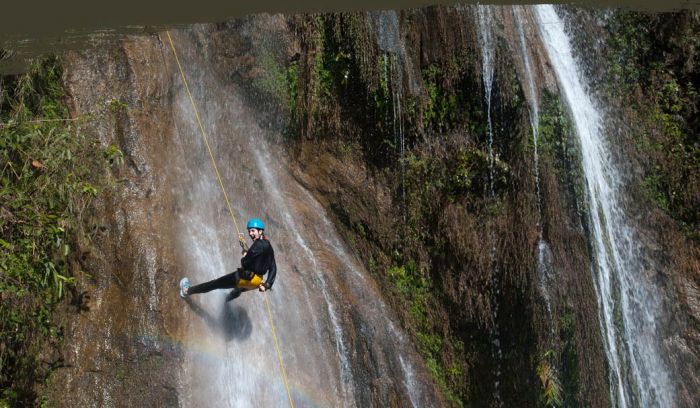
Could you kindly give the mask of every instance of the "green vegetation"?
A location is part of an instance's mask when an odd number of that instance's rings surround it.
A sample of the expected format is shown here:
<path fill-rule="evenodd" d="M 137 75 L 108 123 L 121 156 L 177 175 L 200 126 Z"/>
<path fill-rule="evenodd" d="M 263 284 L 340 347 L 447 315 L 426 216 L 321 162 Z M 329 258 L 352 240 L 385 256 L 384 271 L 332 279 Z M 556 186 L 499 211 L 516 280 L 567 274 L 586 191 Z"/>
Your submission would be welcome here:
<path fill-rule="evenodd" d="M 697 142 L 697 135 L 689 128 L 687 120 L 681 116 L 679 103 L 675 100 L 678 96 L 678 89 L 673 82 L 665 83 L 663 95 L 671 94 L 675 97 L 662 97 L 655 107 L 650 108 L 649 120 L 658 128 L 657 139 L 653 140 L 651 134 L 640 135 L 638 139 L 646 139 L 642 150 L 648 154 L 651 160 L 645 171 L 643 185 L 649 197 L 662 209 L 678 220 L 691 237 L 700 240 L 700 211 L 697 198 L 700 190 L 696 183 L 700 180 L 700 146 Z"/>
<path fill-rule="evenodd" d="M 385 54 L 377 60 L 379 65 L 378 70 L 379 74 L 377 90 L 375 96 L 375 109 L 382 111 L 386 110 L 388 105 L 387 102 L 391 100 L 390 88 L 391 86 L 390 77 L 394 57 Z"/>
<path fill-rule="evenodd" d="M 396 288 L 407 304 L 412 325 L 416 331 L 415 335 L 418 341 L 419 350 L 425 359 L 427 368 L 449 400 L 457 406 L 462 406 L 462 402 L 454 390 L 455 383 L 459 382 L 464 374 L 461 365 L 456 364 L 446 367 L 442 362 L 441 357 L 443 349 L 443 338 L 437 334 L 430 311 L 434 306 L 431 294 L 433 290 L 430 280 L 426 278 L 417 264 L 409 259 L 405 264 L 389 268 L 386 275 Z M 448 339 L 456 344 L 461 342 L 455 339 Z"/>
<path fill-rule="evenodd" d="M 362 151 L 371 163 L 379 167 L 389 166 L 392 162 L 386 159 L 395 153 L 394 139 L 396 130 L 393 115 L 396 101 L 392 91 L 395 85 L 391 83 L 392 57 L 373 55 L 374 49 L 357 49 L 366 45 L 363 21 L 354 13 L 339 15 L 316 15 L 305 17 L 300 25 L 308 42 L 307 47 L 299 65 L 305 72 L 299 72 L 298 85 L 304 105 L 295 107 L 300 111 L 297 116 L 301 119 L 300 132 L 308 137 L 323 138 L 335 137 L 349 143 L 351 136 L 342 123 L 350 121 L 365 129 L 376 137 L 354 139 L 362 144 Z M 354 34 L 348 37 L 340 34 L 347 29 Z M 362 101 L 362 103 L 347 103 L 350 101 Z M 371 59 L 365 59 L 369 54 L 373 54 Z"/>
<path fill-rule="evenodd" d="M 52 366 L 60 362 L 50 353 L 61 341 L 61 329 L 53 321 L 53 310 L 81 270 L 76 260 L 81 243 L 86 239 L 82 226 L 82 219 L 91 202 L 102 188 L 98 169 L 106 163 L 117 164 L 123 160 L 120 150 L 112 147 L 100 155 L 98 144 L 78 131 L 65 106 L 60 65 L 54 57 L 33 64 L 26 75 L 0 78 L 0 181 L 2 187 L 0 194 L 0 298 L 0 406 L 33 405 L 37 399 L 35 386 L 45 378 Z M 110 108 L 119 109 L 122 105 L 116 101 Z"/>
<path fill-rule="evenodd" d="M 458 202 L 473 210 L 477 210 L 485 204 L 484 197 L 490 175 L 489 158 L 487 154 L 472 144 L 466 144 L 459 146 L 454 146 L 440 153 L 416 150 L 409 152 L 405 160 L 406 166 L 406 193 L 410 203 L 407 209 L 407 227 L 418 230 L 436 216 L 444 202 Z M 497 191 L 504 191 L 512 177 L 510 166 L 505 162 L 496 158 L 494 165 L 494 186 Z"/>
<path fill-rule="evenodd" d="M 578 348 L 575 329 L 576 323 L 575 316 L 573 311 L 568 311 L 560 318 L 560 337 L 562 346 L 561 351 L 561 389 L 563 397 L 563 406 L 570 407 L 575 407 L 579 405 L 577 399 L 579 388 L 579 379 Z"/>
<path fill-rule="evenodd" d="M 653 201 L 662 209 L 668 213 L 670 209 L 668 196 L 663 192 L 663 183 L 661 173 L 661 168 L 657 166 L 654 170 L 645 176 L 642 183 L 646 192 Z"/>
<path fill-rule="evenodd" d="M 651 16 L 647 14 L 622 12 L 617 14 L 613 22 L 615 34 L 610 37 L 610 44 L 613 51 L 609 55 L 609 71 L 618 85 L 628 90 L 635 86 L 641 80 L 648 76 L 647 65 L 642 61 L 651 50 L 652 45 L 648 34 Z"/>
<path fill-rule="evenodd" d="M 289 73 L 278 61 L 275 55 L 271 53 L 264 53 L 260 58 L 260 63 L 263 69 L 261 75 L 254 77 L 253 81 L 255 86 L 267 94 L 274 97 L 281 98 L 288 104 L 286 98 L 289 94 L 290 89 L 288 89 L 287 82 L 289 78 Z"/>
<path fill-rule="evenodd" d="M 310 114 L 313 119 L 313 123 L 322 128 L 328 126 L 332 116 L 328 109 L 334 105 L 335 98 L 334 91 L 337 77 L 339 73 L 334 69 L 338 67 L 338 62 L 345 60 L 342 53 L 335 47 L 331 36 L 328 35 L 329 23 L 322 15 L 310 16 L 308 23 L 310 29 L 312 50 L 311 59 L 312 68 L 304 90 L 308 94 L 307 98 L 310 102 Z"/>
<path fill-rule="evenodd" d="M 296 23 L 296 30 L 304 33 L 308 47 L 298 61 L 293 61 L 287 66 L 285 75 L 286 87 L 284 94 L 288 96 L 291 118 L 286 134 L 295 136 L 317 137 L 321 130 L 327 128 L 332 117 L 328 109 L 334 105 L 334 73 L 331 69 L 335 62 L 342 60 L 342 56 L 333 57 L 326 37 L 327 23 L 323 16 L 318 14 L 301 16 Z"/>
<path fill-rule="evenodd" d="M 541 400 L 543 406 L 550 408 L 558 407 L 562 406 L 562 392 L 556 370 L 553 363 L 553 358 L 554 352 L 550 350 L 546 352 L 540 361 L 536 369 L 536 373 L 542 387 Z"/>
<path fill-rule="evenodd" d="M 128 108 L 128 104 L 126 102 L 122 101 L 118 98 L 112 98 L 108 103 L 108 107 L 111 113 L 115 115 L 116 115 L 125 110 Z"/>
<path fill-rule="evenodd" d="M 676 220 L 692 239 L 700 240 L 700 207 L 697 200 L 700 195 L 700 145 L 697 141 L 700 123 L 697 118 L 700 101 L 697 88 L 697 70 L 700 51 L 700 21 L 694 13 L 680 12 L 661 14 L 650 14 L 627 11 L 622 11 L 611 16 L 608 22 L 608 28 L 611 33 L 607 50 L 609 69 L 606 80 L 606 89 L 609 94 L 629 104 L 627 123 L 643 167 L 644 175 L 641 186 L 650 200 Z"/>
<path fill-rule="evenodd" d="M 427 103 L 423 118 L 426 127 L 432 126 L 434 129 L 442 130 L 449 127 L 450 123 L 454 123 L 457 112 L 457 95 L 451 92 L 447 92 L 439 85 L 439 81 L 443 76 L 442 70 L 437 66 L 431 63 L 423 72 L 423 77 L 426 91 L 428 96 Z"/>
<path fill-rule="evenodd" d="M 291 115 L 291 123 L 298 125 L 297 108 L 299 93 L 299 69 L 298 62 L 294 61 L 287 68 L 286 75 L 288 102 L 288 109 Z M 296 129 L 299 126 L 295 126 Z"/>
<path fill-rule="evenodd" d="M 586 214 L 588 207 L 585 192 L 585 179 L 581 162 L 581 155 L 578 140 L 574 135 L 569 117 L 557 96 L 545 91 L 542 95 L 539 126 L 538 152 L 541 160 L 550 160 L 554 165 L 554 170 L 558 179 L 563 181 L 563 185 L 568 186 L 571 200 L 567 201 L 576 203 L 577 210 L 582 214 Z"/>

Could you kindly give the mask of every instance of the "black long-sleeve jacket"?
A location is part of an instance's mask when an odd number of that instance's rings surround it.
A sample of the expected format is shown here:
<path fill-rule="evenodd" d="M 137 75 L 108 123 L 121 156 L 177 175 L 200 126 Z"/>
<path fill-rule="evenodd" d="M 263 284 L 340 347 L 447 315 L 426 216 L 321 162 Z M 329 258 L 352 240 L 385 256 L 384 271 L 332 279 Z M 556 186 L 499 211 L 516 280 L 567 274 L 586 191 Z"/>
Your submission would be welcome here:
<path fill-rule="evenodd" d="M 255 241 L 241 260 L 242 269 L 248 271 L 252 271 L 256 274 L 262 276 L 267 275 L 265 283 L 266 288 L 271 288 L 276 276 L 277 269 L 274 255 L 274 251 L 269 241 L 264 238 L 262 238 Z"/>

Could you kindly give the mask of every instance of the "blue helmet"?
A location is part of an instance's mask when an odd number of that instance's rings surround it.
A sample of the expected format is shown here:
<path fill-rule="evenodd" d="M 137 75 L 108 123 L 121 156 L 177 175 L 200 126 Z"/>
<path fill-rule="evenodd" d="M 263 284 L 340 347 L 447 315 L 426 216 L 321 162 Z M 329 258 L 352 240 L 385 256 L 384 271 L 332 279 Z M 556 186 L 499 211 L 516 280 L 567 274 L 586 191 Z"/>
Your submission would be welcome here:
<path fill-rule="evenodd" d="M 246 229 L 256 228 L 254 229 L 264 230 L 265 228 L 263 221 L 257 218 L 253 218 L 248 221 Z"/>

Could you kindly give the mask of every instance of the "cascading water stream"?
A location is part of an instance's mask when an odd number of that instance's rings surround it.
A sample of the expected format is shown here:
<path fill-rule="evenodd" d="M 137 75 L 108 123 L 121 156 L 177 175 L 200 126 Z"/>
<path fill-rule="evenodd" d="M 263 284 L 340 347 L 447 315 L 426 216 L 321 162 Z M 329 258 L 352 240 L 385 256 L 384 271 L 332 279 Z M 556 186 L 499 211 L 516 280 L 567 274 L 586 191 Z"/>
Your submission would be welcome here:
<path fill-rule="evenodd" d="M 490 194 L 491 198 L 495 197 L 494 183 L 495 161 L 493 147 L 493 130 L 491 116 L 492 86 L 493 84 L 494 66 L 493 66 L 494 50 L 493 35 L 491 27 L 493 23 L 492 12 L 490 6 L 480 6 L 476 9 L 478 10 L 479 40 L 482 52 L 482 76 L 487 107 L 487 136 L 489 159 L 489 178 Z"/>
<path fill-rule="evenodd" d="M 176 35 L 194 96 L 201 104 L 200 113 L 210 136 L 210 141 L 235 211 L 243 220 L 257 215 L 264 219 L 276 253 L 278 274 L 274 289 L 268 295 L 295 406 L 366 406 L 370 401 L 366 389 L 371 384 L 377 396 L 393 395 L 404 406 L 426 406 L 436 401 L 435 393 L 422 379 L 426 372 L 415 368 L 417 355 L 392 323 L 390 311 L 381 303 L 378 290 L 348 253 L 319 203 L 296 181 L 264 140 L 266 131 L 258 127 L 250 110 L 232 89 L 217 82 L 215 74 L 196 58 L 198 48 L 184 35 Z M 248 292 L 228 304 L 223 301 L 226 290 L 191 297 L 188 302 L 192 321 L 186 323 L 189 347 L 180 376 L 180 392 L 183 406 L 287 406 L 288 402 L 263 301 L 258 291 Z M 194 284 L 214 278 L 237 268 L 240 257 L 230 218 L 220 200 L 221 194 L 199 138 L 192 109 L 182 89 L 175 91 L 175 119 L 183 155 L 188 157 L 179 188 L 183 190 L 180 206 L 181 241 L 186 271 Z M 362 360 L 365 353 L 371 354 L 373 361 Z"/>
<path fill-rule="evenodd" d="M 492 28 L 493 20 L 491 7 L 478 5 L 477 9 L 478 19 L 478 36 L 480 47 L 482 51 L 482 76 L 487 108 L 487 136 L 489 160 L 489 197 L 494 202 L 496 198 L 494 185 L 495 171 L 495 158 L 493 146 L 493 128 L 491 114 L 491 107 L 494 70 L 493 62 L 495 51 Z M 502 366 L 502 356 L 501 339 L 499 325 L 499 312 L 500 282 L 499 272 L 496 266 L 496 239 L 492 236 L 493 245 L 490 251 L 490 258 L 493 269 L 491 281 L 491 285 L 493 292 L 491 296 L 492 306 L 492 317 L 493 321 L 492 328 L 492 357 L 495 362 L 494 399 L 496 406 L 503 406 L 500 390 L 500 381 Z"/>
<path fill-rule="evenodd" d="M 340 384 L 342 392 L 343 406 L 354 406 L 355 402 L 354 397 L 355 387 L 347 349 L 346 342 L 335 305 L 331 297 L 332 293 L 326 280 L 323 273 L 323 268 L 319 264 L 313 252 L 307 245 L 299 233 L 297 223 L 290 212 L 284 209 L 283 215 L 286 224 L 293 233 L 294 240 L 303 250 L 306 256 L 312 263 L 311 269 L 318 284 L 325 303 L 327 311 L 333 330 L 337 356 L 340 360 L 341 379 Z M 256 158 L 257 164 L 265 183 L 272 195 L 278 197 L 282 194 L 267 164 L 273 159 L 268 156 L 263 158 L 266 152 L 261 152 L 259 148 L 260 144 L 258 143 L 254 153 Z"/>
<path fill-rule="evenodd" d="M 619 190 L 620 175 L 613 163 L 603 132 L 600 114 L 584 87 L 581 72 L 572 55 L 571 43 L 553 6 L 534 6 L 540 34 L 574 122 L 582 153 L 582 165 L 585 176 L 589 207 L 589 222 L 594 260 L 593 274 L 598 300 L 601 326 L 609 367 L 611 402 L 616 406 L 669 407 L 674 405 L 674 391 L 660 348 L 660 334 L 657 330 L 657 322 L 662 316 L 663 308 L 654 283 L 648 280 L 643 273 L 645 269 L 640 259 L 642 249 L 634 231 L 624 213 Z"/>
<path fill-rule="evenodd" d="M 388 90 L 392 105 L 392 127 L 395 148 L 398 152 L 401 177 L 401 195 L 403 208 L 406 209 L 405 186 L 405 143 L 402 112 L 403 84 L 401 76 L 403 71 L 401 63 L 405 58 L 405 47 L 401 39 L 399 26 L 398 15 L 396 11 L 379 11 L 374 14 L 376 25 L 379 47 L 383 51 L 384 67 L 383 77 Z"/>

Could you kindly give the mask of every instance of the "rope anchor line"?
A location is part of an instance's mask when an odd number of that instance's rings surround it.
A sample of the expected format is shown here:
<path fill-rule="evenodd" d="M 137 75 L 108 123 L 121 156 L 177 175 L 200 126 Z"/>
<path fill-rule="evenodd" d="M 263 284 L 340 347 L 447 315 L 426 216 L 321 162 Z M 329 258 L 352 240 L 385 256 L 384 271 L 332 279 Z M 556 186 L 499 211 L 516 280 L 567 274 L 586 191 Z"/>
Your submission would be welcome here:
<path fill-rule="evenodd" d="M 195 116 L 200 129 L 202 138 L 206 146 L 208 152 L 229 212 L 237 233 L 239 240 L 243 239 L 235 217 L 227 194 L 211 148 L 195 102 L 190 90 L 184 72 L 169 31 L 166 32 L 169 42 L 188 96 L 194 111 Z M 270 304 L 267 296 L 267 292 L 264 292 L 264 298 L 267 309 L 270 326 L 276 348 L 280 369 L 289 401 L 290 407 L 294 408 L 286 373 L 283 362 L 276 332 L 272 317 Z"/>

